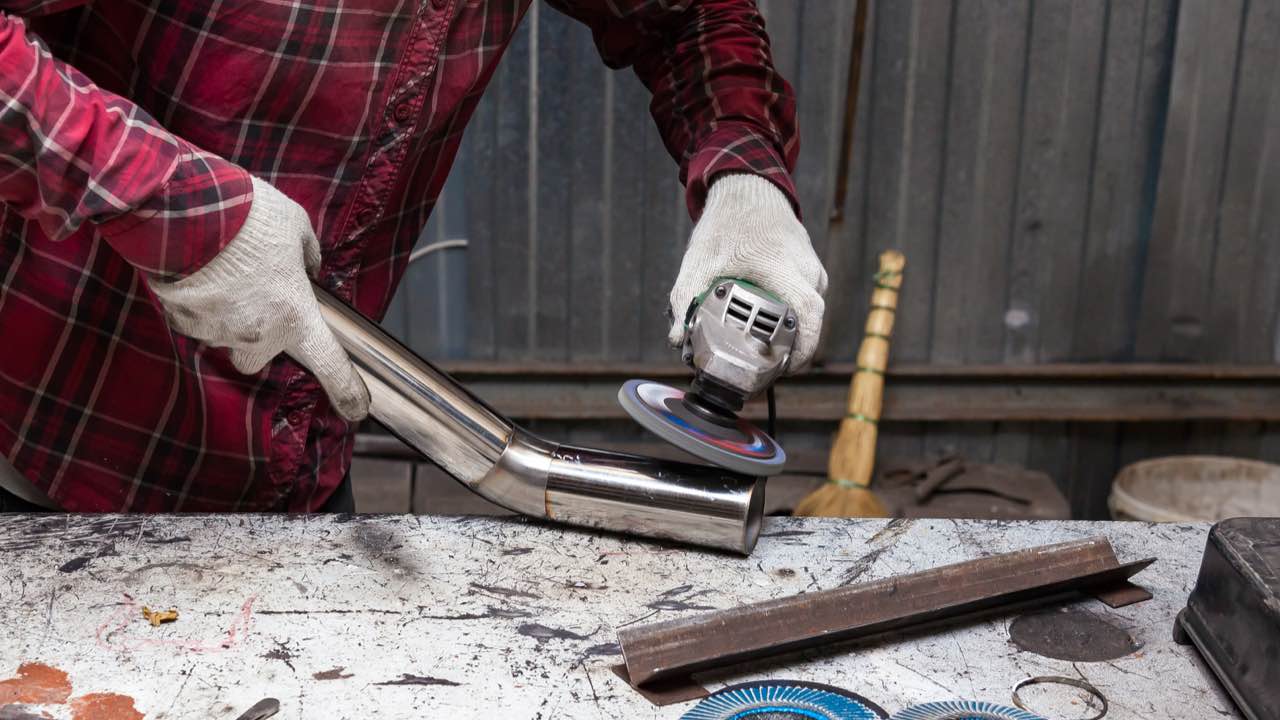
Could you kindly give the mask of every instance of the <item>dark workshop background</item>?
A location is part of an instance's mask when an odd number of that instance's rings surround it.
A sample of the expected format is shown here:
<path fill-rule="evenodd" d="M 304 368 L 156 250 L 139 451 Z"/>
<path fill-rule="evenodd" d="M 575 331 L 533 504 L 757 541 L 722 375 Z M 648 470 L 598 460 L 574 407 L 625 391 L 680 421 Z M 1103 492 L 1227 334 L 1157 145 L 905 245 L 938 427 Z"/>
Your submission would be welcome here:
<path fill-rule="evenodd" d="M 823 367 L 811 378 L 779 386 L 781 440 L 804 469 L 821 472 L 861 333 L 876 253 L 901 248 L 908 262 L 892 352 L 880 457 L 922 457 L 955 449 L 975 459 L 1019 464 L 1051 473 L 1068 496 L 1076 517 L 1104 518 L 1110 482 L 1121 465 L 1151 455 L 1203 452 L 1280 460 L 1277 322 L 1280 281 L 1280 2 L 1252 0 L 872 1 L 845 195 L 837 199 L 855 2 L 851 0 L 761 0 L 777 65 L 797 90 L 802 137 L 797 180 L 809 233 L 831 276 Z M 613 397 L 621 380 L 673 368 L 662 311 L 690 229 L 676 172 L 647 113 L 648 94 L 629 71 L 610 72 L 599 60 L 587 29 L 535 2 L 468 130 L 452 177 L 421 243 L 466 240 L 414 262 L 384 325 L 422 354 L 456 371 L 493 404 L 559 440 L 655 449 L 653 442 L 624 418 Z M 457 510 L 424 467 L 365 461 L 365 509 Z"/>

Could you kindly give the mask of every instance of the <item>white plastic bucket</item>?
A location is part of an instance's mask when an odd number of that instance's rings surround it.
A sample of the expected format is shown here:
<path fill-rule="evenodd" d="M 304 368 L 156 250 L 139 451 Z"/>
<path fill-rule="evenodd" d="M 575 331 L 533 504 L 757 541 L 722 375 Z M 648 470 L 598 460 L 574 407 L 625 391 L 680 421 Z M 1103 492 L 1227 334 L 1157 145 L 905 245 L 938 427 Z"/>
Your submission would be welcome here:
<path fill-rule="evenodd" d="M 1175 456 L 1142 461 L 1123 468 L 1115 479 L 1109 499 L 1109 506 L 1114 519 L 1165 522 L 1216 521 L 1232 517 L 1280 516 L 1280 466 L 1253 460 L 1212 456 Z"/>

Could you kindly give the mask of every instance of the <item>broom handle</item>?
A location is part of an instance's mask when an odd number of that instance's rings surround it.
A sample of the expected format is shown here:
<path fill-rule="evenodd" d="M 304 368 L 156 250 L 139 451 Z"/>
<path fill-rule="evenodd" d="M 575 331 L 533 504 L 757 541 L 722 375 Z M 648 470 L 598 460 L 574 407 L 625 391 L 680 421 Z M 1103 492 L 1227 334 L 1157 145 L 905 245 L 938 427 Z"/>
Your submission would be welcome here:
<path fill-rule="evenodd" d="M 884 377 L 905 259 L 901 253 L 892 250 L 881 253 L 865 329 L 865 334 L 858 353 L 856 369 L 852 379 L 847 411 L 848 419 L 869 425 L 864 447 L 874 448 L 878 422 L 881 414 Z M 852 476 L 845 479 L 861 487 L 869 487 L 874 461 L 874 451 L 857 453 Z"/>

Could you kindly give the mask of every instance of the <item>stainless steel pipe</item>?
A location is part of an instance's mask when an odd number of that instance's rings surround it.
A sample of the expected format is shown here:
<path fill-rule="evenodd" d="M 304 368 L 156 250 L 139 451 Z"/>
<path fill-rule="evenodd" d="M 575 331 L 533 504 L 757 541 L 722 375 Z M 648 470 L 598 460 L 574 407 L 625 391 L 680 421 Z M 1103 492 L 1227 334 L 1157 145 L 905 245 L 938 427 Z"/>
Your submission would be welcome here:
<path fill-rule="evenodd" d="M 515 512 L 570 524 L 689 543 L 749 554 L 757 541 L 763 509 L 764 481 L 717 468 L 556 444 L 539 438 L 513 424 L 449 376 L 415 354 L 372 322 L 318 286 L 314 287 L 325 318 L 354 363 L 371 394 L 371 415 L 406 443 L 418 450 L 478 494 Z"/>

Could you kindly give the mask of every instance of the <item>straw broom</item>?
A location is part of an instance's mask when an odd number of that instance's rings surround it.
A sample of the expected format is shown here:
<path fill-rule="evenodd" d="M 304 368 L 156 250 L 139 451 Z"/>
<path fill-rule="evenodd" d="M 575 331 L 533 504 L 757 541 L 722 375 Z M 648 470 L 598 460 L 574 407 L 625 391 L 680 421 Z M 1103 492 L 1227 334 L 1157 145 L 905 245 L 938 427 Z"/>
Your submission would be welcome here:
<path fill-rule="evenodd" d="M 796 507 L 794 515 L 832 517 L 882 517 L 887 514 L 883 505 L 870 490 L 877 437 L 877 424 L 881 413 L 884 377 L 905 257 L 897 251 L 886 251 L 880 255 L 870 307 L 850 389 L 847 414 L 842 420 L 830 454 L 827 483 L 803 499 Z"/>

